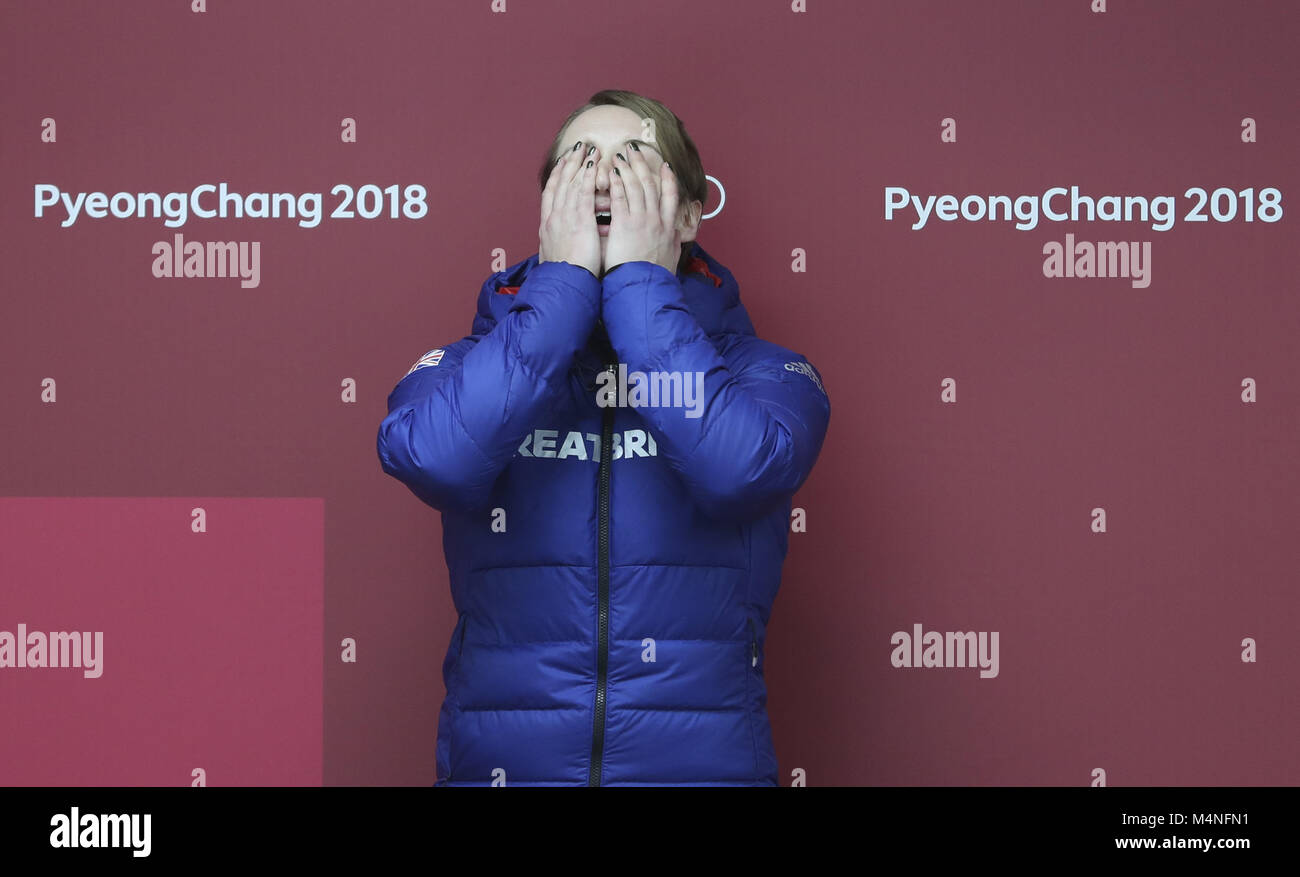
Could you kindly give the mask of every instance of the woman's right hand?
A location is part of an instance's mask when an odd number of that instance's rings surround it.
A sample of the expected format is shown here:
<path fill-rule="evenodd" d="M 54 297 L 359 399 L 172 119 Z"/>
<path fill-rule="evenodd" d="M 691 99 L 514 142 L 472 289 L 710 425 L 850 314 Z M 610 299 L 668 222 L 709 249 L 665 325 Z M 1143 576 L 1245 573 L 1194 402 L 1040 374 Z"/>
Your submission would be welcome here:
<path fill-rule="evenodd" d="M 541 223 L 539 229 L 539 262 L 560 261 L 587 268 L 595 276 L 600 277 L 601 250 L 594 209 L 595 169 L 601 157 L 596 147 L 580 143 L 576 149 L 572 148 L 554 166 L 542 194 L 541 203 Z"/>

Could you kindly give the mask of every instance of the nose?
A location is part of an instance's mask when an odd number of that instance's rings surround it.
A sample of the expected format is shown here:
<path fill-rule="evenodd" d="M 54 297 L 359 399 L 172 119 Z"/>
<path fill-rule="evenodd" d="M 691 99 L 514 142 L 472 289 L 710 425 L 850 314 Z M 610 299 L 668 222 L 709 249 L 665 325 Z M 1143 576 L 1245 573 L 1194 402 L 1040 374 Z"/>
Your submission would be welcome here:
<path fill-rule="evenodd" d="M 600 161 L 594 167 L 596 172 L 595 189 L 597 193 L 607 193 L 610 188 L 610 179 L 613 174 L 613 170 L 615 160 L 613 150 L 607 154 L 601 153 Z"/>

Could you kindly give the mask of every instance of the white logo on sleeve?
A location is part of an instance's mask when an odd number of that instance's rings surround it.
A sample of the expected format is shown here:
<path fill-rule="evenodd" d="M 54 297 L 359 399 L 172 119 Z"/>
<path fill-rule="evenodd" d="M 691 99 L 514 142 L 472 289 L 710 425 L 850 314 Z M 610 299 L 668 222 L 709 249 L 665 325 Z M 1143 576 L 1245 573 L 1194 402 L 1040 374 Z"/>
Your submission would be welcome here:
<path fill-rule="evenodd" d="M 411 368 L 406 374 L 408 376 L 415 371 L 422 368 L 438 365 L 444 353 L 444 349 L 434 349 L 422 356 Z"/>
<path fill-rule="evenodd" d="M 805 375 L 814 382 L 820 391 L 825 395 L 825 391 L 819 376 L 814 368 L 807 362 L 802 361 L 798 362 L 789 362 L 784 365 L 784 369 Z"/>

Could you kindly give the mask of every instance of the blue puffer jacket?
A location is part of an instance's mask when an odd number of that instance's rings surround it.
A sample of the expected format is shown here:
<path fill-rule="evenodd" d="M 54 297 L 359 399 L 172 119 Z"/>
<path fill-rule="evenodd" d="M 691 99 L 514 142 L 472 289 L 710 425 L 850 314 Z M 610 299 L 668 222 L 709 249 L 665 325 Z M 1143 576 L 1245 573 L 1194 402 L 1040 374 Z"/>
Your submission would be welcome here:
<path fill-rule="evenodd" d="M 470 336 L 425 354 L 391 392 L 376 444 L 383 469 L 442 514 L 444 544 L 457 620 L 442 669 L 446 688 L 436 744 L 436 785 L 776 785 L 777 773 L 763 677 L 765 632 L 786 553 L 791 497 L 808 475 L 821 448 L 831 409 L 819 375 L 802 356 L 756 337 L 731 273 L 695 243 L 681 275 L 645 261 L 623 263 L 600 280 L 583 267 L 532 257 L 490 277 L 482 288 Z M 626 366 L 626 386 L 638 385 L 634 372 L 679 377 L 678 389 L 702 372 L 700 404 L 664 389 L 656 407 L 630 392 L 627 405 L 598 406 L 597 392 L 619 384 L 615 361 Z"/>

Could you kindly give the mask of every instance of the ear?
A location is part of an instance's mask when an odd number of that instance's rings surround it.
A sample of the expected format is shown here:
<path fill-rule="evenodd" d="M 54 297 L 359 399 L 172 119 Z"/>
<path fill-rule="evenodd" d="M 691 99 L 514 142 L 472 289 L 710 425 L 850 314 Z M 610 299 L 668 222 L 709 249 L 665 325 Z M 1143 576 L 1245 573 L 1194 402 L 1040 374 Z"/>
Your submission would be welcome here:
<path fill-rule="evenodd" d="M 676 228 L 678 233 L 679 242 L 695 241 L 701 221 L 702 211 L 702 202 L 696 200 L 688 203 L 680 210 Z"/>

